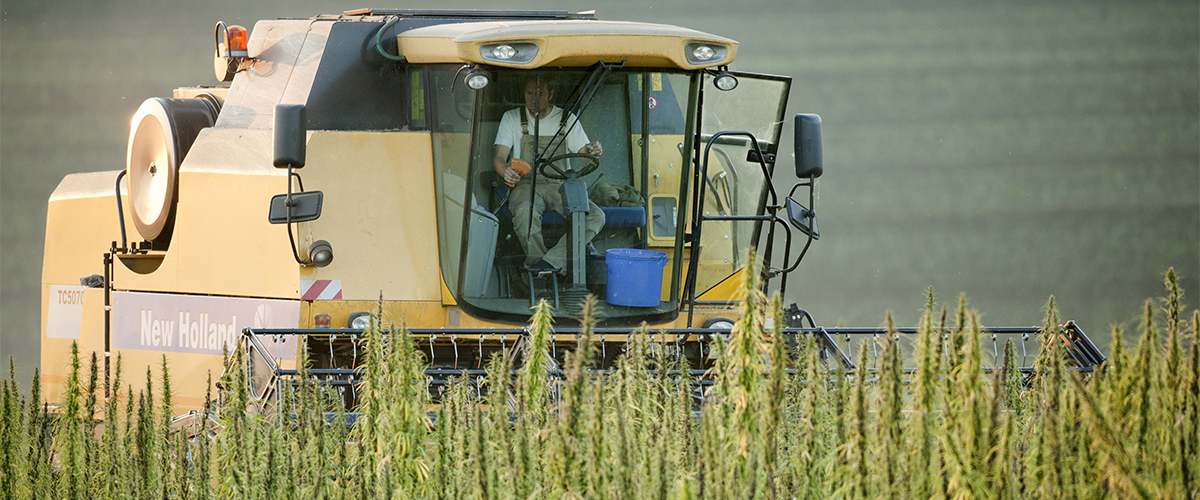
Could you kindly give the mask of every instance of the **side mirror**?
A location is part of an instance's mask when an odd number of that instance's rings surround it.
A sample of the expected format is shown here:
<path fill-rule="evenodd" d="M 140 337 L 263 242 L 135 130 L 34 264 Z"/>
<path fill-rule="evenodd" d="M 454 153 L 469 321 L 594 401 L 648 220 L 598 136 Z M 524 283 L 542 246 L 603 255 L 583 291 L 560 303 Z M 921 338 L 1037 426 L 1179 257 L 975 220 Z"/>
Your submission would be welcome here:
<path fill-rule="evenodd" d="M 288 195 L 280 194 L 273 197 L 270 204 L 269 215 L 269 223 L 274 224 L 295 223 L 315 220 L 320 217 L 324 194 L 320 191 L 308 191 L 306 192 L 294 193 L 290 194 L 291 207 L 288 206 Z"/>
<path fill-rule="evenodd" d="M 815 217 L 815 212 L 807 208 L 789 196 L 785 200 L 785 204 L 789 220 L 794 226 L 806 235 L 810 236 L 815 240 L 819 240 L 820 236 Z"/>
<path fill-rule="evenodd" d="M 306 109 L 305 105 L 289 104 L 280 104 L 275 107 L 274 118 L 274 156 L 273 165 L 278 168 L 302 168 L 305 164 L 306 138 Z"/>
<path fill-rule="evenodd" d="M 821 176 L 823 172 L 822 157 L 821 120 L 818 114 L 797 114 L 795 118 L 795 139 L 794 143 L 796 167 L 796 174 L 798 178 L 815 178 Z"/>

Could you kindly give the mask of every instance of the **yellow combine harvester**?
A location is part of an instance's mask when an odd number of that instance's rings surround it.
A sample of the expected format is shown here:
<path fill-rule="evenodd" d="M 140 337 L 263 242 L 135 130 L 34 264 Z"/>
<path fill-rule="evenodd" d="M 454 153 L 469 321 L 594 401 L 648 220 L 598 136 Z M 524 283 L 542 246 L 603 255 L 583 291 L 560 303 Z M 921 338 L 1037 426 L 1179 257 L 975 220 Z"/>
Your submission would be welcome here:
<path fill-rule="evenodd" d="M 713 334 L 735 320 L 739 274 L 758 267 L 745 261 L 748 249 L 762 242 L 763 277 L 785 279 L 805 252 L 791 256 L 792 225 L 811 243 L 818 235 L 812 204 L 815 178 L 822 173 L 819 117 L 796 114 L 795 187 L 808 187 L 808 204 L 778 199 L 771 182 L 791 79 L 729 71 L 739 44 L 726 38 L 674 26 L 596 20 L 591 13 L 365 10 L 329 16 L 261 21 L 251 30 L 217 23 L 215 72 L 226 85 L 178 88 L 171 98 L 146 100 L 133 117 L 126 170 L 70 175 L 57 187 L 49 202 L 43 278 L 42 368 L 46 395 L 52 402 L 61 396 L 71 342 L 104 355 L 109 374 L 119 354 L 136 391 L 146 366 L 157 366 L 165 356 L 174 376 L 178 408 L 203 405 L 207 373 L 220 374 L 225 349 L 246 348 L 256 397 L 269 397 L 294 370 L 298 349 L 306 349 L 314 367 L 353 392 L 352 368 L 362 359 L 359 335 L 381 298 L 384 318 L 412 328 L 437 374 L 479 369 L 488 355 L 519 340 L 533 304 L 545 299 L 554 306 L 558 327 L 577 325 L 583 296 L 597 295 L 605 364 L 611 362 L 630 329 L 644 323 L 668 335 L 674 352 L 703 368 Z M 778 228 L 789 236 L 782 265 L 772 262 L 771 237 Z M 575 344 L 570 328 L 558 328 L 562 344 Z"/>

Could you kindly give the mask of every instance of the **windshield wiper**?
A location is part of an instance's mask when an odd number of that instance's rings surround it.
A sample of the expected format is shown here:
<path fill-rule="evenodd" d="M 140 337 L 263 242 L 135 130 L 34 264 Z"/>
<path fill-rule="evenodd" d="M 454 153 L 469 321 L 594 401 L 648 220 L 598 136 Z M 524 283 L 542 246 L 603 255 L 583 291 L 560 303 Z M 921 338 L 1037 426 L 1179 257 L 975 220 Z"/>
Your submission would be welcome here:
<path fill-rule="evenodd" d="M 599 60 L 581 88 L 577 86 L 571 94 L 579 93 L 569 110 L 564 110 L 565 115 L 552 139 L 542 151 L 535 152 L 533 169 L 536 170 L 542 159 L 554 157 L 566 141 L 566 136 L 578 125 L 583 113 L 594 99 L 595 95 L 613 68 L 620 68 L 624 66 L 625 62 L 609 64 Z M 572 115 L 576 117 L 568 124 L 566 118 Z M 535 137 L 538 132 L 537 127 L 538 123 L 535 119 Z M 568 151 L 569 154 L 575 151 Z"/>
<path fill-rule="evenodd" d="M 577 126 L 582 114 L 590 104 L 600 86 L 606 79 L 612 68 L 624 67 L 625 61 L 615 64 L 609 64 L 599 60 L 589 75 L 585 85 L 578 92 L 578 96 L 572 105 L 570 110 L 563 110 L 564 115 L 555 134 L 542 151 L 535 151 L 531 168 L 533 172 L 530 193 L 530 209 L 532 209 L 538 181 L 539 171 L 544 159 L 553 158 L 555 152 L 565 144 L 567 134 Z M 541 111 L 537 109 L 537 116 L 534 120 L 534 145 L 540 144 L 540 133 Z M 575 118 L 568 128 L 567 124 L 567 117 L 573 114 Z M 529 217 L 529 231 L 532 226 L 534 217 Z M 540 94 L 536 99 L 540 103 Z M 541 84 L 537 85 L 540 93 Z"/>

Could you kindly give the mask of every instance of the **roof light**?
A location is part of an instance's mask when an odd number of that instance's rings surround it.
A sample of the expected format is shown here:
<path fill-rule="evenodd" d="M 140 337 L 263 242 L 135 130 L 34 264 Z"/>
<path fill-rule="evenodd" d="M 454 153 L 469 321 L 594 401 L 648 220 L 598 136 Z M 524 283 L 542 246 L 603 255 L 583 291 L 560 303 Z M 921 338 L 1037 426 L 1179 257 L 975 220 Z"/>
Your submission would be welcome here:
<path fill-rule="evenodd" d="M 486 87 L 490 84 L 490 77 L 487 72 L 485 72 L 476 68 L 472 68 L 471 72 L 465 77 L 464 82 L 468 87 L 474 90 L 480 90 Z"/>
<path fill-rule="evenodd" d="M 685 45 L 685 55 L 687 60 L 693 64 L 710 64 L 720 62 L 726 58 L 727 50 L 725 46 L 718 44 L 702 42 L 691 42 Z"/>
<path fill-rule="evenodd" d="M 724 70 L 717 74 L 714 80 L 714 84 L 719 90 L 726 91 L 730 91 L 737 87 L 738 81 L 736 77 Z"/>
<path fill-rule="evenodd" d="M 480 56 L 486 60 L 510 65 L 515 64 L 524 64 L 532 61 L 538 52 L 538 44 L 533 42 L 517 41 L 510 42 L 490 43 L 480 45 Z"/>
<path fill-rule="evenodd" d="M 511 59 L 518 54 L 518 50 L 510 45 L 500 45 L 492 48 L 492 55 L 498 59 L 507 60 Z"/>

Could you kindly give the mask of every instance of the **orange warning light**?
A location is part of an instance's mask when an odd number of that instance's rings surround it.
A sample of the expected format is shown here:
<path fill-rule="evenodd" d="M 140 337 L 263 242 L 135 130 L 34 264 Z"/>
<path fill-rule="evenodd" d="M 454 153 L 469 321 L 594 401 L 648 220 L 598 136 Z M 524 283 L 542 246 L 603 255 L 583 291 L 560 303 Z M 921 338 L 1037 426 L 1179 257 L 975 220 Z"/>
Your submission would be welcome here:
<path fill-rule="evenodd" d="M 227 28 L 228 36 L 228 48 L 230 57 L 239 57 L 243 58 L 248 57 L 248 38 L 247 31 L 243 26 L 233 25 Z"/>

